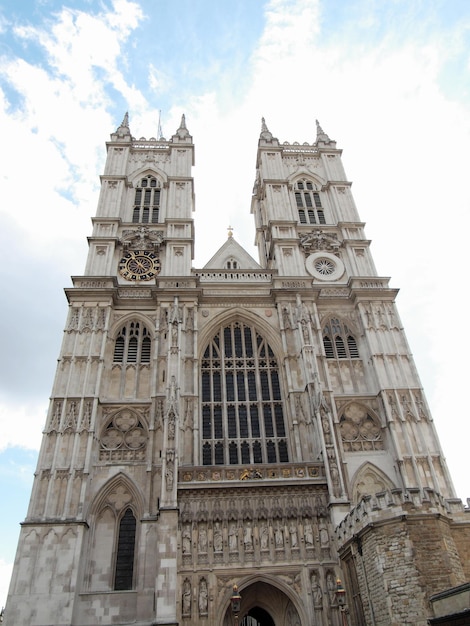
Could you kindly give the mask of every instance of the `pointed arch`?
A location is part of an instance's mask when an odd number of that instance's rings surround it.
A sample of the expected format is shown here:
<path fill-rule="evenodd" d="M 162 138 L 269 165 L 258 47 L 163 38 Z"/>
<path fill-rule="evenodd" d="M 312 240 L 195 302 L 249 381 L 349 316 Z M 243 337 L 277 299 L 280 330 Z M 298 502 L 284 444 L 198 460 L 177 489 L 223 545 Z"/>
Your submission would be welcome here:
<path fill-rule="evenodd" d="M 112 359 L 113 363 L 150 363 L 152 355 L 152 344 L 154 336 L 153 327 L 154 323 L 143 315 L 135 314 L 130 314 L 119 321 L 119 323 L 115 323 L 110 330 L 110 337 L 114 339 L 114 345 Z"/>
<path fill-rule="evenodd" d="M 302 178 L 309 179 L 316 184 L 318 190 L 321 190 L 327 183 L 326 179 L 325 179 L 317 173 L 302 165 L 288 176 L 287 180 L 289 184 L 294 185 L 297 181 Z"/>
<path fill-rule="evenodd" d="M 279 358 L 284 354 L 280 334 L 268 323 L 251 311 L 240 307 L 234 307 L 227 310 L 223 311 L 214 317 L 211 323 L 204 328 L 200 330 L 198 343 L 200 351 L 199 358 L 201 358 L 205 348 L 201 346 L 205 346 L 214 333 L 215 329 L 226 323 L 230 323 L 234 321 L 255 325 L 260 333 L 267 340 L 276 356 Z"/>
<path fill-rule="evenodd" d="M 94 499 L 89 512 L 90 522 L 90 548 L 85 583 L 89 590 L 96 591 L 125 590 L 133 588 L 135 581 L 136 562 L 138 551 L 136 547 L 138 543 L 140 534 L 140 520 L 143 514 L 144 506 L 144 499 L 139 487 L 128 477 L 121 472 L 104 484 Z"/>
<path fill-rule="evenodd" d="M 168 177 L 167 173 L 158 167 L 154 163 L 151 168 L 147 165 L 146 165 L 135 170 L 131 172 L 127 177 L 126 183 L 128 187 L 135 187 L 139 180 L 146 176 L 155 176 L 159 178 L 165 186 L 168 184 Z"/>
<path fill-rule="evenodd" d="M 205 342 L 199 343 L 202 347 L 200 377 L 201 422 L 202 438 L 201 449 L 203 465 L 248 465 L 258 463 L 281 463 L 289 461 L 288 435 L 285 421 L 283 395 L 283 371 L 269 342 L 259 329 L 259 320 L 249 321 L 246 315 L 234 315 L 232 311 L 229 316 L 218 316 L 218 324 L 211 324 L 211 335 L 207 333 Z"/>
<path fill-rule="evenodd" d="M 374 495 L 380 492 L 396 488 L 396 486 L 390 478 L 378 467 L 369 461 L 365 461 L 357 470 L 351 482 L 352 487 L 351 492 L 354 505 L 359 503 L 363 496 L 368 495 Z"/>
<path fill-rule="evenodd" d="M 321 317 L 321 325 L 322 331 L 324 352 L 327 359 L 360 359 L 357 338 L 359 334 L 353 323 L 340 317 L 337 313 L 327 313 Z"/>
<path fill-rule="evenodd" d="M 253 608 L 258 607 L 269 614 L 275 624 L 283 624 L 289 607 L 293 606 L 300 620 L 301 626 L 305 626 L 309 623 L 306 608 L 296 592 L 293 585 L 274 576 L 258 573 L 238 580 L 238 589 L 242 599 L 239 621 L 242 622 L 243 617 L 247 616 Z M 230 588 L 226 592 L 221 604 L 221 616 L 220 626 L 231 626 L 233 618 L 230 603 L 232 591 Z"/>
<path fill-rule="evenodd" d="M 119 472 L 102 486 L 91 504 L 89 514 L 91 517 L 95 516 L 102 510 L 106 508 L 111 508 L 118 515 L 126 506 L 131 506 L 137 518 L 141 519 L 144 509 L 144 497 L 140 489 L 135 482 L 122 472 Z"/>

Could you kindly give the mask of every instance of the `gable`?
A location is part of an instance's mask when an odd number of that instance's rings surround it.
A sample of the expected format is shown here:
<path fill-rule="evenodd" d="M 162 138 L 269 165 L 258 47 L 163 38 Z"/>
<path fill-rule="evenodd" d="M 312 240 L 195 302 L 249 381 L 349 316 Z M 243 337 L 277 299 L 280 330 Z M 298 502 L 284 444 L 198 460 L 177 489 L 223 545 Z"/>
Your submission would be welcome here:
<path fill-rule="evenodd" d="M 261 269 L 261 267 L 241 245 L 237 243 L 233 237 L 229 237 L 227 240 L 203 268 L 204 269 L 218 270 L 227 268 L 232 269 Z"/>

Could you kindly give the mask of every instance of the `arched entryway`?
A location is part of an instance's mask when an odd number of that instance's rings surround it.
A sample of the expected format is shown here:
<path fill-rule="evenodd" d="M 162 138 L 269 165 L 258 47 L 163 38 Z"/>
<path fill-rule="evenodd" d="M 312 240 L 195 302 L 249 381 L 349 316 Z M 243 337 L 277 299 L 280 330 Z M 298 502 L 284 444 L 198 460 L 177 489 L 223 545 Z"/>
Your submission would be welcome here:
<path fill-rule="evenodd" d="M 257 581 L 245 586 L 240 582 L 239 591 L 241 598 L 241 608 L 239 616 L 239 626 L 302 626 L 302 622 L 298 612 L 292 600 L 287 594 L 291 595 L 288 589 L 284 591 L 276 585 L 263 581 Z M 228 605 L 221 626 L 233 626 L 234 621 L 231 606 Z"/>

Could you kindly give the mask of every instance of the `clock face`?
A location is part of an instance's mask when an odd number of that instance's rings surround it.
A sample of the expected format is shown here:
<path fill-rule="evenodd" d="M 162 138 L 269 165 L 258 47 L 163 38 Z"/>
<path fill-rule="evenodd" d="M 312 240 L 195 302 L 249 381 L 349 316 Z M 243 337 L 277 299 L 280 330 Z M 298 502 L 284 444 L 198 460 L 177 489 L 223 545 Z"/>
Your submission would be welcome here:
<path fill-rule="evenodd" d="M 156 254 L 150 251 L 128 251 L 121 259 L 118 266 L 119 272 L 126 280 L 133 281 L 148 281 L 155 277 L 160 271 L 161 267 L 160 262 Z"/>

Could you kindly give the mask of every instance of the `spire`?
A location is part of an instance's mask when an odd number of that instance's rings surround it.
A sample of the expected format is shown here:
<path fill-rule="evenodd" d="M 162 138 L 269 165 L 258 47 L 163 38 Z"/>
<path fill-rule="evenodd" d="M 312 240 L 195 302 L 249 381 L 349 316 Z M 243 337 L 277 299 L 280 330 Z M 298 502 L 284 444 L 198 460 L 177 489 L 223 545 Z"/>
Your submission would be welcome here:
<path fill-rule="evenodd" d="M 318 120 L 316 120 L 316 126 L 317 132 L 316 143 L 320 142 L 325 143 L 330 143 L 331 141 L 329 137 L 323 130 Z"/>
<path fill-rule="evenodd" d="M 129 126 L 129 117 L 128 112 L 126 112 L 120 126 L 117 129 L 111 136 L 111 140 L 131 140 L 131 136 Z"/>
<path fill-rule="evenodd" d="M 180 126 L 179 127 L 176 132 L 176 134 L 172 137 L 178 141 L 191 141 L 191 137 L 186 126 L 186 124 L 185 115 L 183 114 L 181 118 Z"/>
<path fill-rule="evenodd" d="M 162 128 L 161 123 L 161 110 L 159 110 L 158 122 L 157 137 L 157 138 L 159 141 L 164 139 L 163 136 Z"/>

